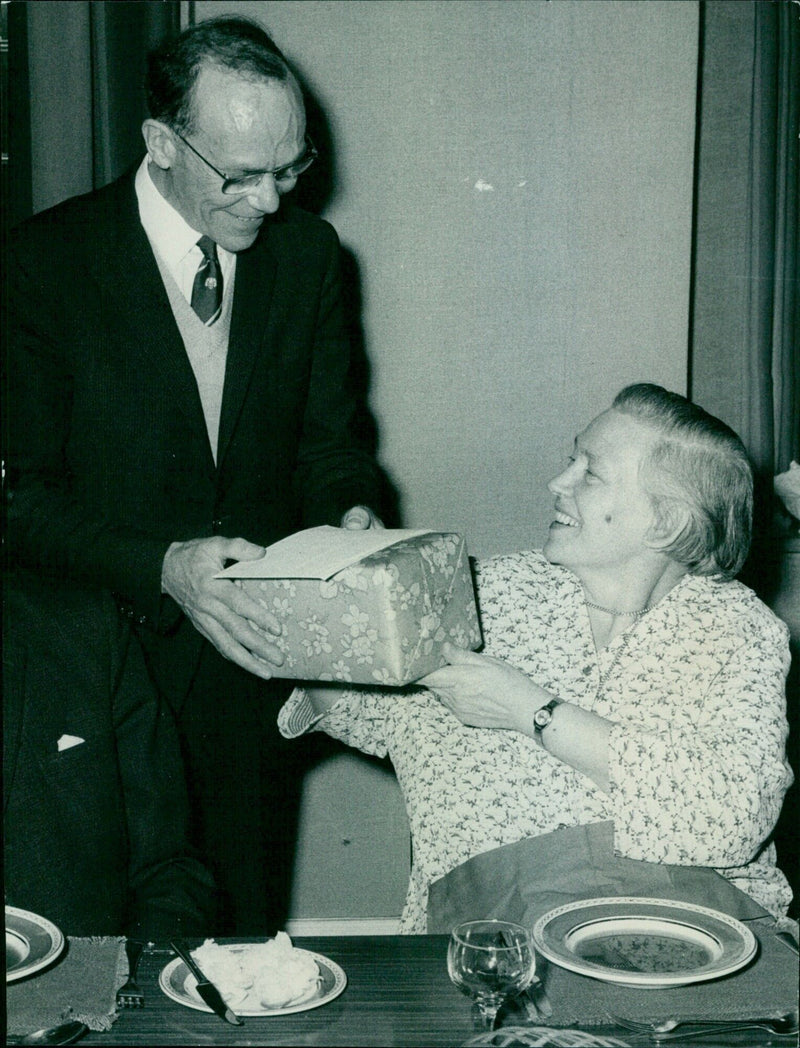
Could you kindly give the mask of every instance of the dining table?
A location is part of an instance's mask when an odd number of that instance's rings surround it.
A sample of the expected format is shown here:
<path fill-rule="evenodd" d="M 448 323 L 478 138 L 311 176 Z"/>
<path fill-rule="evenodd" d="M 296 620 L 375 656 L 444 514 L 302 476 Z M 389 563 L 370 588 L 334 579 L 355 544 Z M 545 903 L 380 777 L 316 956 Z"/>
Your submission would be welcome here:
<path fill-rule="evenodd" d="M 450 982 L 447 965 L 448 935 L 384 935 L 294 938 L 294 946 L 325 957 L 344 973 L 346 983 L 327 1003 L 289 1014 L 245 1017 L 242 1026 L 231 1025 L 214 1014 L 172 999 L 162 988 L 164 969 L 177 963 L 170 943 L 147 943 L 139 963 L 137 981 L 144 997 L 144 1007 L 110 1009 L 104 1029 L 90 1029 L 80 1041 L 87 1046 L 221 1045 L 416 1046 L 458 1046 L 470 1044 L 585 1045 L 642 1047 L 646 1045 L 695 1044 L 709 1048 L 758 1048 L 763 1045 L 796 1045 L 798 1040 L 755 1029 L 662 1041 L 624 1029 L 610 1017 L 630 1011 L 661 1016 L 666 1000 L 672 1007 L 679 990 L 671 989 L 667 999 L 659 989 L 631 990 L 568 971 L 537 956 L 537 972 L 545 988 L 549 1018 L 530 1008 L 528 998 L 519 998 L 502 1008 L 494 1032 L 479 1029 L 475 1004 Z M 112 995 L 125 979 L 123 940 L 68 940 L 66 954 L 52 969 L 53 978 L 60 965 L 87 963 L 80 976 L 84 981 L 92 976 L 92 951 L 110 943 L 103 965 L 113 956 L 119 965 L 111 980 Z M 750 969 L 768 960 L 773 970 L 768 977 L 791 987 L 797 965 L 797 955 L 766 928 L 756 929 L 760 953 Z M 703 999 L 706 1010 L 718 998 L 721 1012 L 748 991 L 747 970 L 701 987 L 684 987 L 686 1004 Z M 50 971 L 7 986 L 10 1017 L 36 987 L 41 990 Z M 752 1000 L 752 1015 L 760 1014 L 767 1000 Z M 97 970 L 94 975 L 108 977 L 110 972 Z M 189 940 L 191 947 L 200 946 L 200 940 Z M 236 942 L 264 941 L 255 937 Z"/>

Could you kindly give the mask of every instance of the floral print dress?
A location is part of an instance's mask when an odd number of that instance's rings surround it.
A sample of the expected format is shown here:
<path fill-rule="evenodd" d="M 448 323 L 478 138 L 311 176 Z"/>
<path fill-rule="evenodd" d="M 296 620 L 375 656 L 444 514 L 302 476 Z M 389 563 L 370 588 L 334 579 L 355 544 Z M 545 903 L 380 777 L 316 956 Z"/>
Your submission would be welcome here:
<path fill-rule="evenodd" d="M 784 914 L 792 896 L 768 839 L 793 776 L 786 760 L 785 679 L 789 663 L 788 631 L 783 623 L 743 584 L 687 575 L 652 609 L 602 650 L 596 650 L 581 584 L 569 570 L 550 564 L 539 551 L 499 556 L 477 565 L 475 574 L 486 653 L 518 667 L 548 691 L 613 722 L 609 745 L 610 794 L 517 731 L 466 727 L 426 689 L 372 691 L 349 688 L 326 715 L 317 718 L 303 689 L 295 690 L 281 711 L 278 725 L 288 738 L 316 728 L 372 755 L 391 757 L 405 800 L 412 834 L 413 864 L 400 931 L 425 933 L 428 885 L 477 853 L 566 826 L 613 820 L 618 855 L 654 862 L 713 867 L 775 915 Z"/>

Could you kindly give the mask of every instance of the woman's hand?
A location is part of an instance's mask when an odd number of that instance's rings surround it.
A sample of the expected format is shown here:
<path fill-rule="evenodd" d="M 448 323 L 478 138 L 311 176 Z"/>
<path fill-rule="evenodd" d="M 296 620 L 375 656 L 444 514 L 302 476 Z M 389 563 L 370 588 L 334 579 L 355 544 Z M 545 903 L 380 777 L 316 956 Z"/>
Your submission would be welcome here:
<path fill-rule="evenodd" d="M 532 714 L 553 697 L 521 671 L 498 659 L 458 648 L 448 643 L 443 646 L 443 654 L 449 664 L 421 679 L 418 683 L 434 692 L 443 704 L 463 723 L 469 726 L 518 730 L 530 735 L 533 733 Z"/>
<path fill-rule="evenodd" d="M 450 665 L 435 671 L 417 682 L 435 693 L 442 703 L 464 724 L 475 727 L 516 730 L 534 738 L 533 713 L 556 696 L 536 684 L 522 672 L 497 659 L 444 644 L 443 653 Z M 608 742 L 611 723 L 597 714 L 563 701 L 555 710 L 553 719 L 543 735 L 545 749 L 554 756 L 589 777 L 607 794 L 610 790 L 608 764 Z"/>

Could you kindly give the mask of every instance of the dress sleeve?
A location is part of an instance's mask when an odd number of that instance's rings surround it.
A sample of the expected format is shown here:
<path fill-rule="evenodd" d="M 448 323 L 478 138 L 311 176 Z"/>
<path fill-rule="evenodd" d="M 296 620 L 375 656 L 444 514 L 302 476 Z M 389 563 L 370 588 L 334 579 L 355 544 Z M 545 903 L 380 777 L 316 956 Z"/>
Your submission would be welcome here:
<path fill-rule="evenodd" d="M 408 719 L 398 712 L 399 704 L 408 704 L 429 694 L 422 688 L 407 688 L 400 691 L 389 689 L 378 691 L 355 687 L 347 688 L 341 687 L 339 699 L 323 714 L 316 714 L 307 691 L 296 687 L 278 714 L 278 727 L 284 737 L 292 739 L 311 731 L 321 731 L 355 748 L 379 757 L 386 757 L 395 738 L 402 740 L 408 732 Z M 483 613 L 482 618 L 487 649 L 491 647 L 495 633 L 502 633 L 503 614 L 510 585 L 509 572 L 501 570 L 493 561 L 474 564 L 478 597 L 485 593 L 491 614 Z M 497 559 L 502 569 L 502 560 Z"/>
<path fill-rule="evenodd" d="M 660 700 L 657 675 L 651 676 L 650 710 L 661 708 L 666 714 L 659 724 L 651 715 L 645 727 L 631 721 L 614 725 L 609 742 L 609 759 L 616 851 L 626 857 L 673 864 L 733 867 L 749 862 L 762 846 L 777 821 L 785 792 L 794 778 L 785 758 L 786 734 L 785 681 L 789 663 L 787 628 L 772 616 L 761 615 L 747 637 L 743 636 L 701 694 L 692 694 L 700 678 L 686 674 L 680 708 Z"/>
<path fill-rule="evenodd" d="M 364 752 L 381 758 L 387 756 L 395 722 L 393 714 L 396 704 L 408 700 L 389 691 L 381 693 L 356 688 L 343 690 L 339 699 L 326 713 L 319 715 L 314 712 L 307 692 L 300 688 L 294 690 L 280 711 L 278 718 L 279 731 L 287 738 L 295 738 L 308 731 L 318 730 Z"/>

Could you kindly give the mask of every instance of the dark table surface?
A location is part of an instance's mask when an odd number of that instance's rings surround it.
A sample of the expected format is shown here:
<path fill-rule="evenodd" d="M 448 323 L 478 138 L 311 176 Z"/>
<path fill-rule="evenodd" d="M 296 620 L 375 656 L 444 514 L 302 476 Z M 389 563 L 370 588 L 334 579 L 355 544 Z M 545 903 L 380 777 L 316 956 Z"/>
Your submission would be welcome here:
<path fill-rule="evenodd" d="M 243 1027 L 233 1027 L 214 1015 L 187 1008 L 167 997 L 158 986 L 159 974 L 174 955 L 168 948 L 151 947 L 142 955 L 137 980 L 147 996 L 144 1009 L 124 1009 L 108 1033 L 90 1033 L 81 1043 L 116 1045 L 313 1045 L 330 1046 L 459 1045 L 473 1035 L 470 1001 L 449 982 L 446 965 L 447 936 L 388 936 L 378 937 L 294 938 L 293 945 L 319 953 L 340 965 L 347 977 L 347 985 L 341 996 L 317 1009 L 277 1017 L 246 1017 Z"/>
<path fill-rule="evenodd" d="M 285 1016 L 247 1017 L 242 1027 L 228 1025 L 217 1016 L 185 1007 L 165 995 L 158 986 L 159 974 L 174 955 L 165 944 L 148 947 L 141 960 L 138 980 L 146 996 L 145 1008 L 123 1010 L 108 1032 L 91 1032 L 80 1042 L 90 1048 L 94 1045 L 232 1045 L 407 1046 L 460 1046 L 481 1032 L 474 1027 L 472 1004 L 449 981 L 446 964 L 447 936 L 326 937 L 294 939 L 295 946 L 315 951 L 338 963 L 347 975 L 347 985 L 341 996 L 318 1008 Z M 767 1032 L 750 1030 L 718 1037 L 681 1038 L 681 1043 L 718 1048 L 797 1045 L 797 1038 L 772 1038 Z M 598 1044 L 603 1036 L 612 1036 L 635 1048 L 656 1043 L 610 1025 L 581 1027 L 594 1033 Z M 504 1026 L 522 1024 L 523 1014 L 509 1011 L 504 1018 Z M 528 1043 L 560 1045 L 559 1034 L 554 1029 L 552 1041 L 528 1039 Z M 788 951 L 787 963 L 796 965 Z"/>

